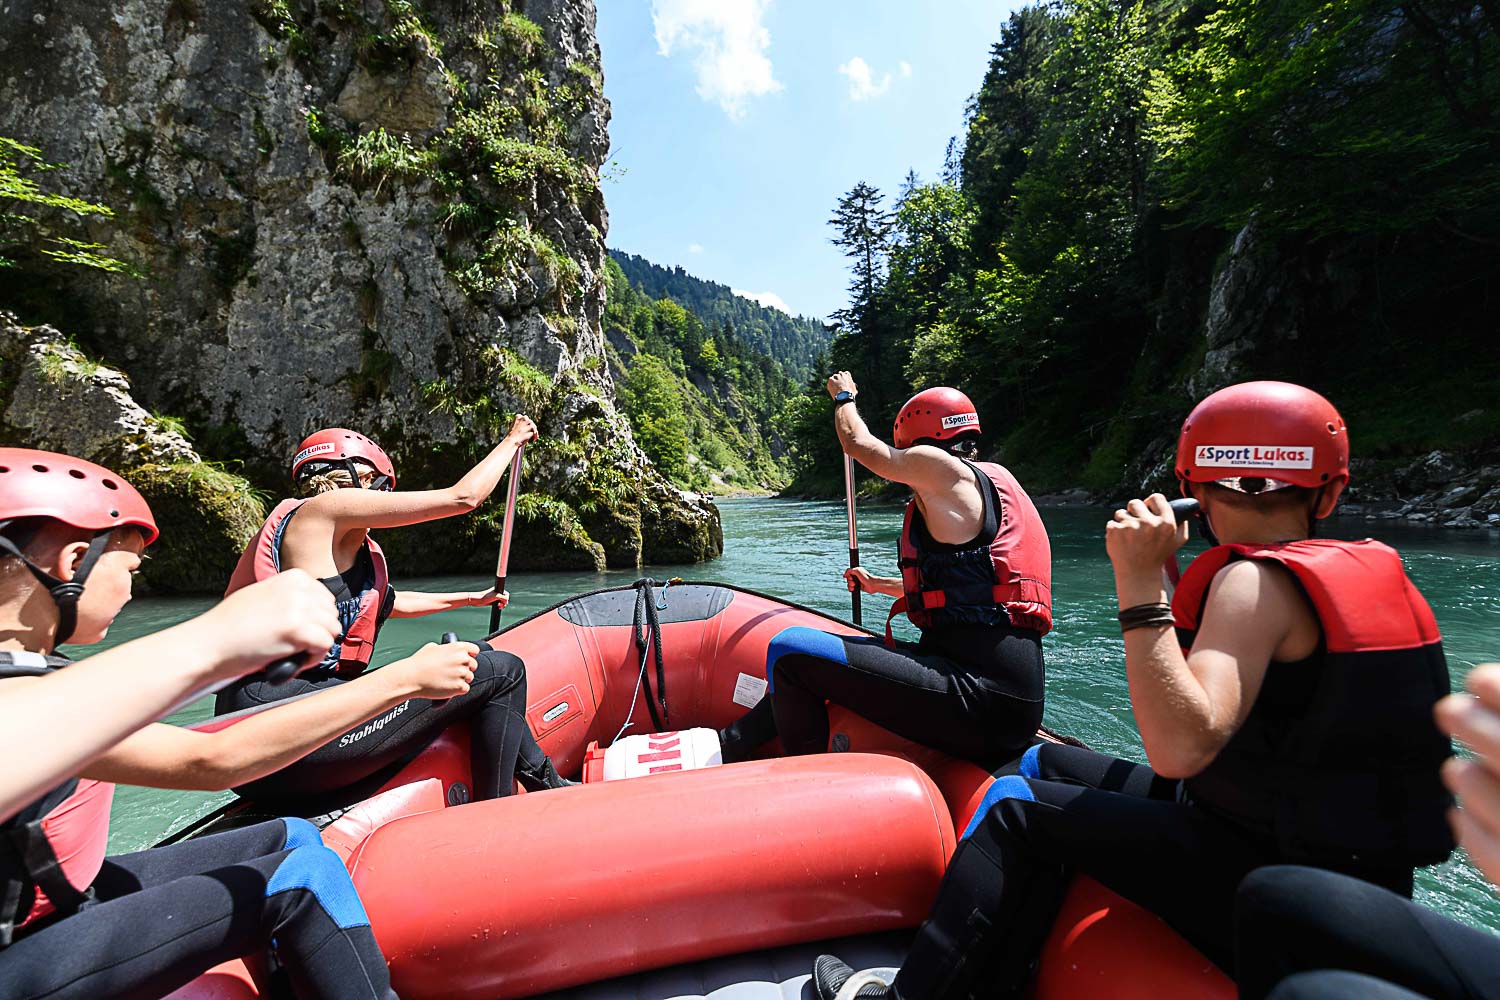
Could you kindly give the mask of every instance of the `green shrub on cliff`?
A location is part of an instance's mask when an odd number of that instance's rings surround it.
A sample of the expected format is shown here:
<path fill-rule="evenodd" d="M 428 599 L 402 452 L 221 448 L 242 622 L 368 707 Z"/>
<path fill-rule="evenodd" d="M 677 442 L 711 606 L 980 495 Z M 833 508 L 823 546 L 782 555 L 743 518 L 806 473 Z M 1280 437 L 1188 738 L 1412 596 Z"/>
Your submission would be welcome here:
<path fill-rule="evenodd" d="M 253 539 L 266 515 L 264 498 L 246 479 L 207 462 L 145 465 L 129 471 L 129 479 L 148 501 L 161 529 L 161 539 L 151 548 L 141 571 L 152 589 L 159 592 L 221 592 L 243 548 Z"/>

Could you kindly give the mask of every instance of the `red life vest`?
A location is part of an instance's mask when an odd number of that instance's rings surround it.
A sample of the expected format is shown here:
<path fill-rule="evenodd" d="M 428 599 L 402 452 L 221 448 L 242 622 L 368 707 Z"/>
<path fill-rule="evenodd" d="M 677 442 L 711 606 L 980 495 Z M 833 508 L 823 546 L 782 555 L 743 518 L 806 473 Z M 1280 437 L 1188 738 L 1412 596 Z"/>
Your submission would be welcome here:
<path fill-rule="evenodd" d="M 903 611 L 919 629 L 956 624 L 1007 624 L 1044 634 L 1052 628 L 1050 588 L 1051 570 L 1050 543 L 1046 528 L 1028 495 L 1008 470 L 996 464 L 965 462 L 975 473 L 985 505 L 985 524 L 994 526 L 994 534 L 963 547 L 940 545 L 931 541 L 915 499 L 908 502 L 899 545 L 899 562 L 905 594 L 894 603 L 886 624 L 886 643 L 893 644 L 890 620 Z"/>
<path fill-rule="evenodd" d="M 1307 540 L 1277 545 L 1220 545 L 1198 556 L 1183 574 L 1172 602 L 1181 645 L 1191 648 L 1214 575 L 1232 560 L 1247 559 L 1276 563 L 1292 573 L 1322 626 L 1322 646 L 1311 658 L 1295 664 L 1272 663 L 1257 699 L 1243 725 L 1204 771 L 1184 783 L 1192 802 L 1274 839 L 1286 860 L 1402 868 L 1441 862 L 1454 846 L 1445 816 L 1453 801 L 1438 776 L 1441 763 L 1453 753 L 1450 741 L 1433 724 L 1432 705 L 1450 690 L 1439 631 L 1429 606 L 1405 574 L 1398 552 L 1376 541 Z M 1303 693 L 1294 699 L 1283 696 L 1292 687 Z"/>
<path fill-rule="evenodd" d="M 90 888 L 102 866 L 106 853 L 114 784 L 86 779 L 73 779 L 59 785 L 0 825 L 0 948 L 10 944 L 16 931 L 54 912 L 71 913 L 90 898 Z M 67 659 L 29 654 L 0 654 L 0 678 L 44 674 L 67 664 Z"/>
<path fill-rule="evenodd" d="M 346 678 L 359 675 L 368 667 L 381 625 L 389 615 L 393 603 L 386 560 L 378 544 L 367 535 L 363 544 L 368 554 L 373 572 L 373 582 L 359 597 L 357 612 L 339 639 L 337 675 Z M 254 539 L 242 554 L 225 592 L 226 596 L 252 583 L 267 579 L 281 572 L 280 547 L 285 523 L 307 499 L 288 499 L 279 504 L 271 513 Z M 338 597 L 342 582 L 337 577 L 323 581 Z"/>

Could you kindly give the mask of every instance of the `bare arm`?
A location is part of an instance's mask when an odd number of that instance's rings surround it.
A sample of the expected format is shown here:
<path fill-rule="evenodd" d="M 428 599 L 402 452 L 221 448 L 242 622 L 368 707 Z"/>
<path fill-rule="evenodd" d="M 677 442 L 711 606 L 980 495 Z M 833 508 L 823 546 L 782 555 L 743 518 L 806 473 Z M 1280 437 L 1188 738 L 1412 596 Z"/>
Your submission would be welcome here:
<path fill-rule="evenodd" d="M 497 604 L 503 608 L 508 604 L 509 597 L 508 592 L 495 592 L 493 588 L 484 591 L 440 593 L 416 591 L 397 591 L 391 616 L 396 618 L 419 617 L 465 607 L 481 607 Z"/>
<path fill-rule="evenodd" d="M 312 695 L 264 710 L 215 732 L 201 732 L 160 724 L 152 725 L 125 740 L 82 771 L 84 776 L 100 780 L 159 788 L 217 791 L 250 782 L 287 766 L 351 728 L 416 697 L 443 698 L 465 694 L 472 679 L 477 647 L 469 643 L 425 646 L 412 657 Z"/>
<path fill-rule="evenodd" d="M 920 445 L 905 449 L 895 448 L 871 433 L 856 408 L 858 404 L 851 402 L 835 407 L 835 428 L 843 451 L 870 471 L 883 478 L 908 485 L 920 493 L 951 489 L 962 483 L 972 483 L 972 476 L 959 459 L 937 448 Z M 853 379 L 848 372 L 839 372 L 829 379 L 827 388 L 831 396 L 842 390 L 855 391 Z"/>
<path fill-rule="evenodd" d="M 902 580 L 898 577 L 884 577 L 872 575 L 860 566 L 843 571 L 844 579 L 852 592 L 857 585 L 863 592 L 880 594 L 893 597 L 902 597 L 904 592 Z"/>
<path fill-rule="evenodd" d="M 492 493 L 511 462 L 518 448 L 538 434 L 530 418 L 519 415 L 506 437 L 490 453 L 450 488 L 432 490 L 391 492 L 359 489 L 338 489 L 316 496 L 301 506 L 288 525 L 283 543 L 284 558 L 290 565 L 320 567 L 316 561 L 330 545 L 330 539 L 356 529 L 372 529 L 405 526 L 472 512 Z"/>
<path fill-rule="evenodd" d="M 1211 583 L 1200 627 L 1189 655 L 1184 657 L 1171 626 L 1142 627 L 1125 633 L 1126 667 L 1133 709 L 1151 768 L 1166 778 L 1186 778 L 1201 772 L 1215 758 L 1250 713 L 1272 658 L 1294 660 L 1310 654 L 1318 641 L 1317 624 L 1286 572 L 1245 560 L 1222 568 Z M 1126 510 L 1117 511 L 1107 530 L 1107 545 L 1114 565 L 1119 608 L 1167 601 L 1160 574 L 1160 564 L 1186 540 L 1186 525 L 1177 525 L 1165 498 L 1156 493 L 1146 503 L 1133 499 Z"/>
<path fill-rule="evenodd" d="M 287 573 L 243 590 L 197 618 L 100 653 L 48 675 L 6 680 L 0 700 L 0 731 L 34 751 L 13 756 L 0 781 L 0 819 L 7 818 L 52 786 L 72 775 L 126 737 L 209 688 L 278 659 L 300 653 L 319 656 L 340 629 L 330 594 L 304 573 Z"/>

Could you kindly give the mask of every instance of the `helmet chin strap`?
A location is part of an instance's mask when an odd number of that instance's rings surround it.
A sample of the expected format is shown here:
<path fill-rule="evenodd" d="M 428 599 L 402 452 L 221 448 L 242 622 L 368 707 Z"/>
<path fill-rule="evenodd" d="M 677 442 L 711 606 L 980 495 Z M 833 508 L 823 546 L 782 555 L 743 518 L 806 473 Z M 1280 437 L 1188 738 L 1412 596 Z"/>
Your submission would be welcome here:
<path fill-rule="evenodd" d="M 368 487 L 363 484 L 360 471 L 353 458 L 345 458 L 344 463 L 352 479 L 354 485 L 361 488 L 383 491 L 390 491 L 391 477 L 380 473 L 377 469 L 372 469 L 376 474 Z"/>
<path fill-rule="evenodd" d="M 9 537 L 0 534 L 0 553 L 16 557 L 47 590 L 58 610 L 57 628 L 54 637 L 54 645 L 61 645 L 71 637 L 77 625 L 77 605 L 84 591 L 86 579 L 108 545 L 111 529 L 95 535 L 88 544 L 88 548 L 71 580 L 63 580 L 45 571 L 31 561 Z M 0 523 L 0 532 L 11 522 Z"/>

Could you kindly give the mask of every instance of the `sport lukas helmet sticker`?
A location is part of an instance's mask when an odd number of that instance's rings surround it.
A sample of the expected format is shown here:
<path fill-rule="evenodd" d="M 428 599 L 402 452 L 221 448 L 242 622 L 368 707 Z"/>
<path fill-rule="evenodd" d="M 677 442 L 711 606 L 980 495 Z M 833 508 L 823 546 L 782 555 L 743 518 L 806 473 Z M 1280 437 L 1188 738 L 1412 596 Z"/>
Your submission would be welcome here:
<path fill-rule="evenodd" d="M 1195 450 L 1194 463 L 1200 467 L 1213 467 L 1273 469 L 1309 469 L 1313 467 L 1315 448 L 1311 446 L 1257 445 L 1199 445 Z"/>
<path fill-rule="evenodd" d="M 294 467 L 311 457 L 333 453 L 337 450 L 335 442 L 324 442 L 307 447 L 294 456 L 293 463 Z"/>
<path fill-rule="evenodd" d="M 978 414 L 974 412 L 967 412 L 948 415 L 942 418 L 941 425 L 944 430 L 979 424 Z"/>

